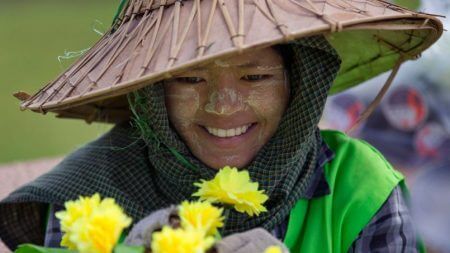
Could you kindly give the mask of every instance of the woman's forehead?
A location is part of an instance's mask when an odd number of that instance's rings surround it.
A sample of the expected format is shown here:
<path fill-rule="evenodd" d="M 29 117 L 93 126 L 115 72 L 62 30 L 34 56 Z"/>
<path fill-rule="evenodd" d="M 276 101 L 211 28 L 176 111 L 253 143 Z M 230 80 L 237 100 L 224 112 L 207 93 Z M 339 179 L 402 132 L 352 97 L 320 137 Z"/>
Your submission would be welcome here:
<path fill-rule="evenodd" d="M 264 66 L 278 66 L 283 65 L 283 61 L 282 57 L 278 52 L 278 51 L 270 47 L 266 47 L 268 48 L 257 49 L 246 52 L 226 58 L 222 59 L 218 59 L 187 71 L 194 70 L 192 71 L 205 70 L 212 68 L 226 68 L 231 67 L 248 68 Z"/>

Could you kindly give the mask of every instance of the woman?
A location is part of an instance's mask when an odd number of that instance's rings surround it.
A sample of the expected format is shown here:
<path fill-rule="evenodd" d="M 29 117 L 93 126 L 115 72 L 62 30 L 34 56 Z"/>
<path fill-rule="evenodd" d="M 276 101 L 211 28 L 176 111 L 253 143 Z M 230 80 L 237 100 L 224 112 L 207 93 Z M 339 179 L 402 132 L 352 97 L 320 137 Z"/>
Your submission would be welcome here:
<path fill-rule="evenodd" d="M 353 85 L 365 78 L 385 70 L 428 47 L 440 34 L 442 27 L 434 17 L 411 12 L 377 1 L 350 3 L 346 1 L 315 3 L 308 1 L 160 1 L 136 1 L 123 2 L 110 32 L 64 74 L 22 104 L 32 110 L 53 111 L 64 117 L 82 117 L 88 121 L 103 120 L 121 123 L 107 134 L 70 155 L 50 173 L 11 194 L 0 206 L 0 236 L 11 249 L 24 242 L 55 244 L 58 239 L 58 227 L 53 224 L 53 214 L 65 201 L 97 192 L 114 198 L 136 222 L 155 211 L 189 198 L 195 190 L 193 182 L 213 177 L 219 168 L 228 165 L 247 169 L 269 196 L 266 213 L 251 218 L 232 211 L 224 228 L 225 235 L 262 227 L 284 242 L 291 252 L 325 252 L 416 251 L 415 235 L 398 185 L 403 181 L 378 152 L 366 144 L 336 132 L 320 132 L 317 127 L 327 95 L 334 80 L 334 91 Z M 348 41 L 359 39 L 365 43 L 359 52 L 349 51 Z M 350 28 L 358 30 L 322 36 L 324 32 L 345 30 Z M 121 96 L 128 92 L 129 110 Z"/>

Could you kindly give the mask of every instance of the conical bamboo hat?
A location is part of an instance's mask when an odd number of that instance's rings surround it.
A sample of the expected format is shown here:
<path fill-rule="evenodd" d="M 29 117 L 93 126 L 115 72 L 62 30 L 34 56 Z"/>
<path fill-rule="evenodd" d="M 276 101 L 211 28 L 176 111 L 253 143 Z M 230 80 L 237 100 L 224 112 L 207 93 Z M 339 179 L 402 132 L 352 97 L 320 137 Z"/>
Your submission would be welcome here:
<path fill-rule="evenodd" d="M 414 12 L 381 0 L 162 0 L 123 0 L 116 19 L 111 29 L 83 56 L 61 75 L 30 97 L 20 93 L 17 97 L 24 99 L 20 108 L 44 113 L 48 111 L 58 113 L 57 117 L 78 118 L 84 119 L 88 122 L 95 121 L 120 122 L 130 116 L 125 94 L 171 76 L 190 67 L 216 59 L 260 47 L 264 47 L 308 36 L 323 34 L 337 50 L 343 61 L 339 74 L 330 93 L 336 93 L 392 68 L 399 58 L 406 59 L 414 59 L 439 38 L 443 29 L 441 22 L 433 15 Z"/>

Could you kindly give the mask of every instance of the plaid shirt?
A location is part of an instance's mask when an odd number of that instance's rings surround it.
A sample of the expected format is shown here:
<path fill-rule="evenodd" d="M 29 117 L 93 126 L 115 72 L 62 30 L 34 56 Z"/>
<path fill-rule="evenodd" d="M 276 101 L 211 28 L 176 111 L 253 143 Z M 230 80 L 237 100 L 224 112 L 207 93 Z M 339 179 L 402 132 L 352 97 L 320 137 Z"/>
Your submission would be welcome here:
<path fill-rule="evenodd" d="M 349 249 L 349 253 L 385 252 L 392 253 L 401 253 L 406 252 L 411 253 L 418 252 L 416 246 L 416 234 L 413 226 L 411 217 L 400 188 L 396 187 L 380 209 L 370 222 L 360 233 Z M 319 197 L 330 194 L 329 186 L 324 175 L 324 166 L 333 159 L 334 153 L 329 149 L 327 145 L 323 142 L 316 170 L 311 183 L 305 194 L 304 198 L 309 199 Z M 59 247 L 61 241 L 62 235 L 59 222 L 55 216 L 55 212 L 64 209 L 61 207 L 52 205 L 49 209 L 48 219 L 44 245 L 48 247 Z M 282 241 L 286 233 L 288 221 L 287 220 L 274 228 L 272 234 Z"/>

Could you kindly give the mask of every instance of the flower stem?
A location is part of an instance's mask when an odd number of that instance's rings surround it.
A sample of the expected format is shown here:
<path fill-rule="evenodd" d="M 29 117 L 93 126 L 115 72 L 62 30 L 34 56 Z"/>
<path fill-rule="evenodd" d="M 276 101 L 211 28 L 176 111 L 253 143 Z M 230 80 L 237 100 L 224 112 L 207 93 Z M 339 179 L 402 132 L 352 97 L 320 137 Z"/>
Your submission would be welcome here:
<path fill-rule="evenodd" d="M 224 220 L 224 224 L 222 228 L 220 229 L 219 233 L 223 236 L 227 222 L 227 220 L 229 216 L 231 211 L 230 207 L 226 206 L 224 206 L 224 210 L 223 214 Z"/>

